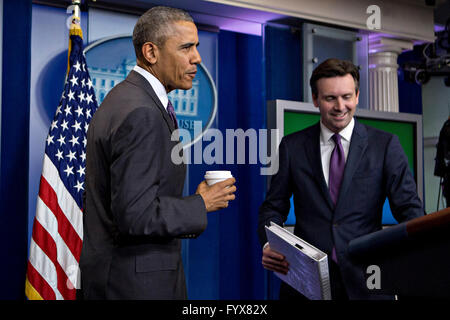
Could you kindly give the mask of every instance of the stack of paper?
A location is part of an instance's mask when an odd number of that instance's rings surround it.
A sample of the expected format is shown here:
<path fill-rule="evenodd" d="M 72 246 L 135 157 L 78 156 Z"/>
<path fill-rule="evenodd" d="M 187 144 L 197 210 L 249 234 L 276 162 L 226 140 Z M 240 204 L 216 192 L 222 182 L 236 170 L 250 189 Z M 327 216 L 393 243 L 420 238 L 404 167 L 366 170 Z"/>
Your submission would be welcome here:
<path fill-rule="evenodd" d="M 272 222 L 270 227 L 266 226 L 266 232 L 270 248 L 285 256 L 289 264 L 289 271 L 286 275 L 276 272 L 275 273 L 278 277 L 308 298 L 312 300 L 331 300 L 330 284 L 328 266 L 328 259 L 326 254 L 283 228 Z"/>

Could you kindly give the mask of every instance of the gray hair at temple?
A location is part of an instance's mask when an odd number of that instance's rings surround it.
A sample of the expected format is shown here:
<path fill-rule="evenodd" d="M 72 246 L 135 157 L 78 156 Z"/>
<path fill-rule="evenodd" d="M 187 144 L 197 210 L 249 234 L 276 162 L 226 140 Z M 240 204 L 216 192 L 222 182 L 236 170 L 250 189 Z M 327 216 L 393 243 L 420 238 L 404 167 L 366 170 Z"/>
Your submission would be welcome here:
<path fill-rule="evenodd" d="M 180 9 L 162 6 L 156 6 L 145 12 L 138 20 L 134 28 L 132 39 L 137 59 L 142 60 L 142 45 L 147 42 L 152 42 L 161 48 L 172 32 L 172 23 L 179 21 L 183 21 L 194 22 L 193 18 L 186 12 Z"/>

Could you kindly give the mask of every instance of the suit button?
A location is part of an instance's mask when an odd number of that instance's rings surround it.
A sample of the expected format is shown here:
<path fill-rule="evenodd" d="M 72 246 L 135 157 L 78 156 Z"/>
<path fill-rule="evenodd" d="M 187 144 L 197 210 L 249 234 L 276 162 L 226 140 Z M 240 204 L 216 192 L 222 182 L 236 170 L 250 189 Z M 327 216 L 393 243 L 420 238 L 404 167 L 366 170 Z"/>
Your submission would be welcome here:
<path fill-rule="evenodd" d="M 336 228 L 340 225 L 338 223 L 334 223 L 333 226 L 334 227 Z"/>

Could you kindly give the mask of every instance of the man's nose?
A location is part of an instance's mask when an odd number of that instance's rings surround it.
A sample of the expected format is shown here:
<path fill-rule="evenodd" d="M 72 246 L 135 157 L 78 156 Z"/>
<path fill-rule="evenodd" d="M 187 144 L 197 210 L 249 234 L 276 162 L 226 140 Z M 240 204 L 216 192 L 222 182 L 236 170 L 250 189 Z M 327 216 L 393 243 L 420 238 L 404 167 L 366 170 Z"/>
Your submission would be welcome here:
<path fill-rule="evenodd" d="M 336 103 L 334 107 L 337 110 L 341 111 L 345 110 L 345 101 L 340 97 L 338 97 L 336 101 Z"/>
<path fill-rule="evenodd" d="M 191 63 L 194 64 L 200 64 L 202 60 L 200 54 L 197 49 L 197 47 L 195 47 L 193 51 L 193 57 L 191 59 Z"/>

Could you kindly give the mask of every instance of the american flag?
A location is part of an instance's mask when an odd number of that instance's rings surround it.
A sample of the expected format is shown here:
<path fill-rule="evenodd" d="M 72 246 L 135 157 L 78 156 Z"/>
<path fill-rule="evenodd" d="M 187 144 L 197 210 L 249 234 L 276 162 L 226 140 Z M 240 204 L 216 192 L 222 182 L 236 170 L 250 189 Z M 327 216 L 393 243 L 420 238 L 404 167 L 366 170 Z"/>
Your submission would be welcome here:
<path fill-rule="evenodd" d="M 82 216 L 82 194 L 84 190 L 86 150 L 86 134 L 89 123 L 97 107 L 93 85 L 90 79 L 83 50 L 82 32 L 79 24 L 73 24 L 70 30 L 68 71 L 62 96 L 45 142 L 45 151 L 39 191 L 30 247 L 30 254 L 27 269 L 26 294 L 29 299 L 36 300 L 75 299 L 80 277 L 78 264 L 81 252 L 83 235 Z"/>

